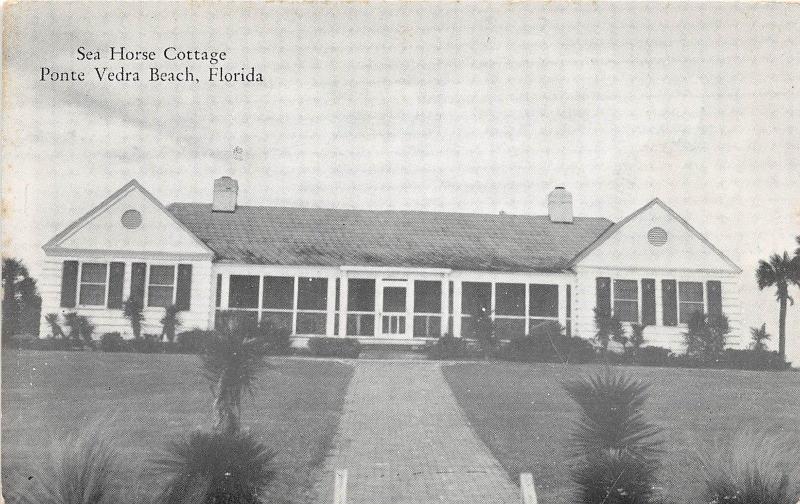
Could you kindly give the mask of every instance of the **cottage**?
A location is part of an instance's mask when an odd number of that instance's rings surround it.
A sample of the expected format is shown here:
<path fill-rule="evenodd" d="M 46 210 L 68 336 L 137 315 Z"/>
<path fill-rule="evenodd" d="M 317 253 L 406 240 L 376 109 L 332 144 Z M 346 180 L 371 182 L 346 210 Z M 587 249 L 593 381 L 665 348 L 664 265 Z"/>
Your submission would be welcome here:
<path fill-rule="evenodd" d="M 490 311 L 504 337 L 525 334 L 543 321 L 558 321 L 569 334 L 590 339 L 594 334 L 593 308 L 609 310 L 626 323 L 647 323 L 647 343 L 680 350 L 686 323 L 692 312 L 725 313 L 731 319 L 733 345 L 742 336 L 738 286 L 741 269 L 658 198 L 616 223 L 600 217 L 573 217 L 571 193 L 559 186 L 548 195 L 548 216 L 433 212 L 344 210 L 237 205 L 238 183 L 228 176 L 215 180 L 211 204 L 174 203 L 166 207 L 134 179 L 45 244 L 46 262 L 42 280 L 43 313 L 75 311 L 90 318 L 100 332 L 117 331 L 130 336 L 130 327 L 122 312 L 123 301 L 134 296 L 144 305 L 145 332 L 158 332 L 164 307 L 174 304 L 181 308 L 182 328 L 212 328 L 219 311 L 235 310 L 255 320 L 268 320 L 290 329 L 298 341 L 317 335 L 356 337 L 364 343 L 418 344 L 446 333 L 463 336 L 471 335 L 471 310 L 477 307 Z M 50 332 L 43 319 L 42 334 Z"/>

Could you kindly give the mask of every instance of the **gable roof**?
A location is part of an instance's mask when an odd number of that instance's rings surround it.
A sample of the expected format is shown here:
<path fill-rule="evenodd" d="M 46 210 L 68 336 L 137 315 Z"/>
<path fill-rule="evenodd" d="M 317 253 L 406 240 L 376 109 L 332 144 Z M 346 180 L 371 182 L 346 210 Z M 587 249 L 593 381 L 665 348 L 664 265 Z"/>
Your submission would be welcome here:
<path fill-rule="evenodd" d="M 211 212 L 211 204 L 173 203 L 167 209 L 215 253 L 215 261 L 239 263 L 288 265 L 407 267 L 436 267 L 460 270 L 515 271 L 562 271 L 569 268 L 574 257 L 601 236 L 612 222 L 604 218 L 576 218 L 572 224 L 554 223 L 547 216 L 401 211 L 348 210 L 257 206 L 238 206 L 235 212 Z"/>
<path fill-rule="evenodd" d="M 590 244 L 575 257 L 570 263 L 570 267 L 578 264 L 633 219 L 651 208 L 657 205 L 663 209 L 672 217 L 707 246 L 727 264 L 734 270 L 741 274 L 742 269 L 717 248 L 711 242 L 671 208 L 658 198 L 655 198 L 623 219 L 612 225 L 595 241 Z"/>
<path fill-rule="evenodd" d="M 154 196 L 141 185 L 136 179 L 132 179 L 123 186 L 64 229 L 42 246 L 45 251 L 56 249 L 66 240 L 86 225 L 121 198 L 133 190 L 137 190 L 141 193 L 190 236 L 200 246 L 209 253 L 214 253 L 206 244 L 195 235 L 179 220 Z"/>

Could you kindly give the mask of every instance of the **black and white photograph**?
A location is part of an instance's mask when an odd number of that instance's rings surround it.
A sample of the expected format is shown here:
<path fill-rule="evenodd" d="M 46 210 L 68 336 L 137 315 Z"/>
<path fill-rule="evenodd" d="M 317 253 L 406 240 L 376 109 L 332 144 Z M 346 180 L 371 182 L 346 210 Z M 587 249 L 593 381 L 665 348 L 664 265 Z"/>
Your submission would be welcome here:
<path fill-rule="evenodd" d="M 2 6 L 2 500 L 18 504 L 799 504 L 800 496 L 800 4 L 776 2 L 52 2 L 16 1 Z"/>

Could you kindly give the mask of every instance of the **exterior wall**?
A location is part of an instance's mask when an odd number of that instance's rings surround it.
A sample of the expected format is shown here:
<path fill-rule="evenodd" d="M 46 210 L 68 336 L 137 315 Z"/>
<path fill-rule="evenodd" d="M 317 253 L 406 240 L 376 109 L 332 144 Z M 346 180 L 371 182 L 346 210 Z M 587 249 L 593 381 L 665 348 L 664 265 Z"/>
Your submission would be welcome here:
<path fill-rule="evenodd" d="M 722 286 L 722 311 L 729 318 L 731 329 L 727 346 L 735 348 L 746 346 L 747 342 L 742 330 L 742 313 L 739 297 L 739 275 L 731 273 L 633 269 L 605 269 L 576 267 L 576 284 L 573 294 L 575 327 L 575 335 L 584 338 L 593 338 L 596 331 L 594 323 L 594 309 L 596 305 L 596 277 L 603 277 L 624 280 L 637 280 L 641 287 L 641 279 L 647 278 L 656 279 L 656 325 L 647 327 L 644 333 L 645 345 L 666 347 L 675 352 L 684 352 L 683 334 L 686 330 L 686 324 L 670 327 L 661 325 L 663 320 L 663 308 L 661 286 L 661 279 L 703 282 L 714 280 L 720 281 Z M 641 315 L 641 288 L 639 288 L 639 309 Z M 704 300 L 707 309 L 706 291 L 704 287 Z"/>
<path fill-rule="evenodd" d="M 131 270 L 131 262 L 144 262 L 148 264 L 162 264 L 167 265 L 192 264 L 191 306 L 190 310 L 180 312 L 180 324 L 178 332 L 195 328 L 204 329 L 209 328 L 209 305 L 214 301 L 210 296 L 213 291 L 210 289 L 211 261 L 184 260 L 180 258 L 160 259 L 149 256 L 113 256 L 89 253 L 79 256 L 51 256 L 46 259 L 38 285 L 42 298 L 42 316 L 40 324 L 40 337 L 51 336 L 51 329 L 43 318 L 49 313 L 58 313 L 62 315 L 71 311 L 88 317 L 95 326 L 95 339 L 107 332 L 119 332 L 126 338 L 133 338 L 129 321 L 124 317 L 121 309 L 111 309 L 100 306 L 60 308 L 61 281 L 63 261 L 74 260 L 81 262 L 122 262 L 126 264 L 123 288 L 123 299 L 127 299 L 130 292 Z M 160 321 L 165 309 L 145 306 L 143 312 L 142 333 L 155 333 L 160 334 L 162 329 Z"/>

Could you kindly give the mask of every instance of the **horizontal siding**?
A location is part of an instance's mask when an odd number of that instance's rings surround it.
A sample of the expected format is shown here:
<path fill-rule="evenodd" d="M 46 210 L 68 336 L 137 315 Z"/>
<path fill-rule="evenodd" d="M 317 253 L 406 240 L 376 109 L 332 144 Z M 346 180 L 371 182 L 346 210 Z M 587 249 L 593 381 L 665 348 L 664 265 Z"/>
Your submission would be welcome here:
<path fill-rule="evenodd" d="M 743 332 L 742 321 L 743 317 L 740 299 L 740 288 L 738 275 L 712 273 L 637 271 L 588 270 L 578 269 L 574 294 L 575 309 L 574 314 L 575 335 L 588 339 L 594 338 L 596 330 L 594 323 L 595 291 L 595 279 L 600 276 L 622 279 L 656 278 L 657 284 L 657 322 L 661 322 L 660 279 L 674 279 L 678 281 L 700 281 L 719 280 L 722 285 L 722 311 L 729 318 L 731 329 L 728 339 L 728 348 L 746 348 L 747 340 Z M 685 347 L 683 334 L 686 330 L 685 326 L 669 327 L 656 325 L 647 327 L 645 331 L 645 345 L 666 347 L 675 352 L 685 352 Z"/>
<path fill-rule="evenodd" d="M 40 324 L 40 337 L 50 337 L 52 332 L 44 317 L 50 313 L 58 313 L 62 315 L 62 322 L 63 327 L 63 315 L 73 311 L 88 318 L 95 326 L 95 339 L 107 332 L 119 332 L 126 338 L 133 338 L 130 322 L 125 318 L 121 309 L 109 309 L 101 307 L 80 308 L 60 308 L 61 275 L 63 259 L 48 258 L 44 263 L 41 276 L 38 283 L 42 300 L 42 316 Z M 179 261 L 183 264 L 192 264 L 191 310 L 180 312 L 180 324 L 178 331 L 196 328 L 207 329 L 209 325 L 209 307 L 211 293 L 208 288 L 210 282 L 211 266 L 210 261 Z M 146 307 L 143 311 L 142 333 L 161 333 L 162 326 L 160 321 L 164 313 L 163 309 Z M 130 267 L 128 263 L 125 273 L 126 277 L 124 295 L 124 300 L 128 298 L 130 279 Z M 139 258 L 119 259 L 115 258 L 114 261 L 149 261 Z M 82 258 L 69 258 L 81 261 Z"/>

